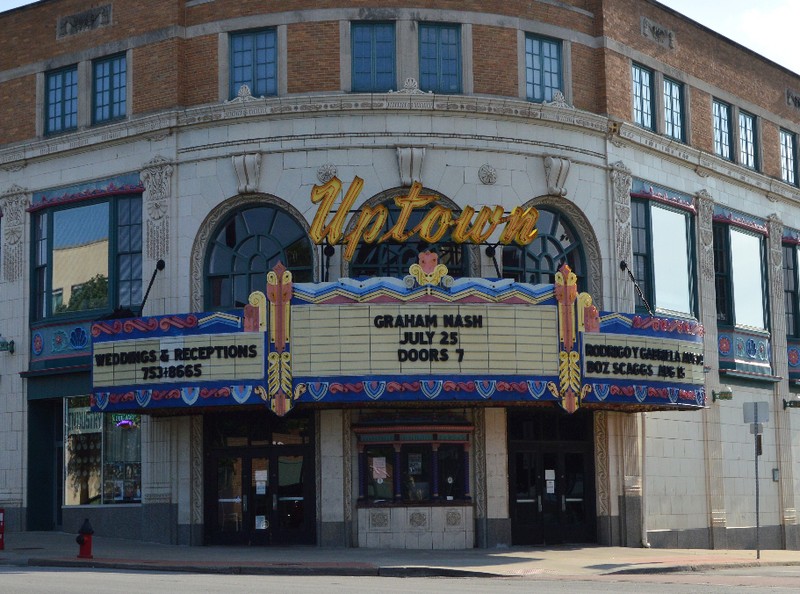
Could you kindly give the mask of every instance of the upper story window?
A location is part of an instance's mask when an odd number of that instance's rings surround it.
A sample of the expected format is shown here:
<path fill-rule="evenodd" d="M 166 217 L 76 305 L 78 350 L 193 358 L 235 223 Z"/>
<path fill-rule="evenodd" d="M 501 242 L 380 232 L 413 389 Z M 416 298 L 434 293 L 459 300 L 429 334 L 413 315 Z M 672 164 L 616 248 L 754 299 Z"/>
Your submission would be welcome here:
<path fill-rule="evenodd" d="M 714 142 L 714 153 L 724 159 L 733 160 L 731 124 L 731 105 L 714 99 L 713 104 L 713 120 Z"/>
<path fill-rule="evenodd" d="M 391 23 L 358 22 L 351 25 L 352 51 L 352 90 L 356 92 L 385 92 L 395 88 L 396 79 L 395 68 L 396 56 L 395 33 L 395 25 Z"/>
<path fill-rule="evenodd" d="M 751 169 L 756 169 L 758 166 L 757 156 L 756 129 L 756 119 L 754 115 L 741 111 L 739 113 L 739 144 L 740 148 L 739 155 L 739 163 Z"/>
<path fill-rule="evenodd" d="M 638 125 L 647 129 L 655 130 L 653 83 L 653 72 L 645 67 L 634 63 L 632 67 L 633 101 L 634 122 Z"/>
<path fill-rule="evenodd" d="M 797 170 L 796 135 L 786 130 L 781 129 L 780 134 L 781 164 L 781 179 L 785 182 L 793 185 L 797 185 Z"/>
<path fill-rule="evenodd" d="M 502 251 L 503 265 L 503 278 L 513 278 L 517 281 L 534 284 L 555 282 L 555 275 L 563 264 L 567 264 L 578 279 L 578 288 L 582 291 L 586 290 L 586 267 L 583 246 L 580 238 L 569 221 L 556 210 L 540 206 L 537 224 L 538 232 L 536 238 L 526 247 L 504 246 Z"/>
<path fill-rule="evenodd" d="M 97 60 L 93 64 L 93 123 L 97 124 L 126 117 L 127 71 L 126 56 L 122 54 Z"/>
<path fill-rule="evenodd" d="M 671 208 L 651 200 L 635 198 L 631 200 L 631 212 L 633 263 L 631 267 L 638 284 L 649 304 L 654 310 L 690 316 L 694 315 L 695 309 L 693 255 L 693 218 L 690 212 Z M 640 313 L 646 311 L 646 306 L 637 293 L 636 308 Z"/>
<path fill-rule="evenodd" d="M 230 39 L 230 87 L 229 92 L 230 98 L 236 97 L 242 85 L 247 85 L 253 96 L 257 97 L 277 94 L 277 38 L 275 29 L 266 29 L 258 31 L 253 31 L 231 34 Z"/>
<path fill-rule="evenodd" d="M 33 319 L 38 320 L 61 314 L 106 311 L 116 308 L 135 308 L 142 303 L 142 202 L 139 194 L 39 211 L 34 217 Z"/>
<path fill-rule="evenodd" d="M 425 91 L 432 91 L 436 93 L 460 93 L 462 89 L 461 44 L 460 40 L 461 30 L 460 25 L 444 24 L 419 23 L 419 58 L 420 88 Z"/>
<path fill-rule="evenodd" d="M 232 213 L 218 227 L 209 244 L 206 260 L 206 308 L 223 308 L 242 307 L 249 303 L 249 296 L 255 290 L 264 292 L 267 274 L 279 261 L 292 270 L 294 282 L 310 282 L 313 277 L 313 254 L 311 242 L 304 229 L 289 214 L 275 207 L 255 205 Z"/>
<path fill-rule="evenodd" d="M 785 310 L 786 332 L 789 337 L 800 338 L 800 316 L 798 316 L 799 298 L 800 294 L 798 290 L 800 283 L 798 277 L 798 246 L 794 244 L 785 244 L 783 246 L 783 269 L 784 291 L 784 304 Z"/>
<path fill-rule="evenodd" d="M 757 329 L 766 329 L 767 311 L 765 296 L 764 238 L 760 235 L 723 222 L 714 222 L 713 230 L 717 319 L 719 324 L 745 326 Z"/>
<path fill-rule="evenodd" d="M 665 124 L 664 133 L 668 136 L 684 143 L 686 138 L 684 120 L 684 98 L 683 85 L 671 79 L 664 78 L 663 82 L 664 96 L 664 112 Z"/>
<path fill-rule="evenodd" d="M 45 119 L 45 133 L 51 134 L 78 129 L 78 73 L 77 64 L 69 67 L 47 73 L 45 78 L 46 82 Z"/>
<path fill-rule="evenodd" d="M 528 100 L 537 102 L 552 101 L 554 91 L 562 90 L 561 42 L 554 40 L 540 37 L 527 33 L 525 41 L 526 79 L 526 94 Z"/>

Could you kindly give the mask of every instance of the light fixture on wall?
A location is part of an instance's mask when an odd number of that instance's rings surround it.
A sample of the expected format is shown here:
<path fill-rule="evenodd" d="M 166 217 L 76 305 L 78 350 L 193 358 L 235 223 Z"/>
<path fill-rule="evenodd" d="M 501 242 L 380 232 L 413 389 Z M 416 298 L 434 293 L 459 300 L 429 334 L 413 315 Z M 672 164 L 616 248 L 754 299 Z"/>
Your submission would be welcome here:
<path fill-rule="evenodd" d="M 0 352 L 6 351 L 12 354 L 15 352 L 15 345 L 14 340 L 10 340 L 5 339 L 1 334 L 0 336 Z"/>
<path fill-rule="evenodd" d="M 733 396 L 733 389 L 729 386 L 723 386 L 718 392 L 712 390 L 712 401 L 723 400 L 732 400 Z"/>

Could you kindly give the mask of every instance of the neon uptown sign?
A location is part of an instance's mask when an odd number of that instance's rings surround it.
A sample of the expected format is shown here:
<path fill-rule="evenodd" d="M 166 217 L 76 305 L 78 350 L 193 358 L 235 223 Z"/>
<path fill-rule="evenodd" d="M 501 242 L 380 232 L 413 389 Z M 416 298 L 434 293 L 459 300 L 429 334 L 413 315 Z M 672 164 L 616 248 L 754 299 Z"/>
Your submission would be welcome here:
<path fill-rule="evenodd" d="M 350 261 L 360 241 L 369 244 L 390 241 L 403 243 L 416 234 L 424 241 L 430 244 L 438 243 L 452 227 L 451 240 L 457 243 L 485 243 L 500 225 L 505 225 L 498 242 L 505 245 L 515 242 L 522 247 L 530 244 L 537 235 L 538 211 L 532 207 L 526 208 L 516 207 L 507 215 L 502 206 L 483 206 L 477 214 L 473 207 L 467 205 L 458 216 L 454 216 L 452 209 L 436 204 L 425 214 L 420 223 L 412 229 L 407 229 L 408 223 L 414 210 L 429 207 L 439 196 L 421 194 L 422 185 L 415 181 L 406 195 L 394 197 L 395 204 L 400 210 L 396 223 L 387 233 L 381 233 L 389 215 L 387 205 L 365 206 L 361 208 L 354 226 L 346 235 L 343 231 L 346 217 L 364 185 L 363 179 L 355 177 L 346 192 L 338 209 L 329 220 L 336 198 L 342 190 L 342 182 L 336 176 L 326 183 L 312 188 L 311 201 L 319 206 L 311 227 L 310 236 L 317 245 L 326 241 L 332 245 L 344 243 L 343 259 Z"/>

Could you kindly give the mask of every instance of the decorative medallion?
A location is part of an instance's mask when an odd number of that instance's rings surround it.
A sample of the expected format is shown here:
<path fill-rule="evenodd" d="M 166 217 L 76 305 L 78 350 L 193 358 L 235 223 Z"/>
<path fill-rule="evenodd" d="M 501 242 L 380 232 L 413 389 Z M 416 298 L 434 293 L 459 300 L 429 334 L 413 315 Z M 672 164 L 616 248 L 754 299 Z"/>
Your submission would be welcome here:
<path fill-rule="evenodd" d="M 427 526 L 428 522 L 427 516 L 425 513 L 418 511 L 413 511 L 409 516 L 409 525 L 414 528 L 423 528 Z"/>
<path fill-rule="evenodd" d="M 44 349 L 44 340 L 42 335 L 39 331 L 33 334 L 32 341 L 32 351 L 35 356 L 40 356 Z"/>
<path fill-rule="evenodd" d="M 450 527 L 462 526 L 462 513 L 457 510 L 448 510 L 446 514 L 446 526 Z"/>
<path fill-rule="evenodd" d="M 327 183 L 337 175 L 337 167 L 332 163 L 327 163 L 320 166 L 317 170 L 317 178 L 320 183 L 323 184 Z"/>
<path fill-rule="evenodd" d="M 369 520 L 370 528 L 374 529 L 379 528 L 385 528 L 389 527 L 389 514 L 385 511 L 376 511 L 372 510 L 370 513 Z"/>
<path fill-rule="evenodd" d="M 76 327 L 71 331 L 69 341 L 70 345 L 73 350 L 82 350 L 88 347 L 88 335 L 84 328 L 80 327 Z"/>
<path fill-rule="evenodd" d="M 482 165 L 479 169 L 478 174 L 479 179 L 483 185 L 494 185 L 497 180 L 497 172 L 495 168 L 487 163 Z"/>

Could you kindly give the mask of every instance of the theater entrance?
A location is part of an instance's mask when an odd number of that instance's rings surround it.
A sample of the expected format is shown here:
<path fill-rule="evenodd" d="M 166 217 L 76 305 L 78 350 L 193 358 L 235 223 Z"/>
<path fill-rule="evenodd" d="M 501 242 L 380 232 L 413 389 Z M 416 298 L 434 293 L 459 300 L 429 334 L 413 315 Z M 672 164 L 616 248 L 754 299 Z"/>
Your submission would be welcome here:
<path fill-rule="evenodd" d="M 512 543 L 516 545 L 534 545 L 596 542 L 595 484 L 594 479 L 592 414 L 580 412 L 573 414 L 532 412 L 510 408 L 508 413 L 509 457 L 509 496 L 512 531 Z"/>
<path fill-rule="evenodd" d="M 315 544 L 315 495 L 313 429 L 311 415 L 280 419 L 267 411 L 246 414 L 234 413 L 208 414 L 205 419 L 206 454 L 205 459 L 205 512 L 206 542 L 210 544 L 262 545 Z"/>

